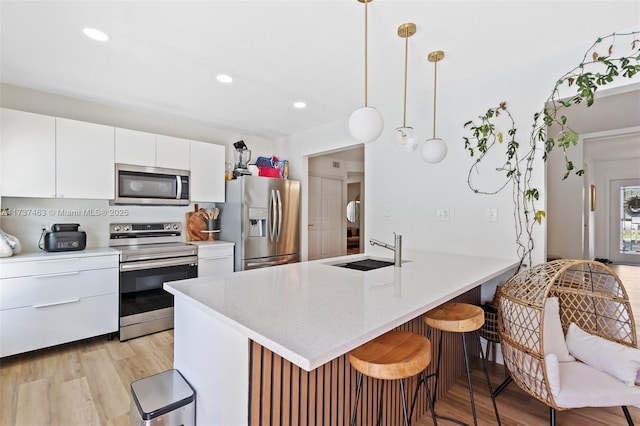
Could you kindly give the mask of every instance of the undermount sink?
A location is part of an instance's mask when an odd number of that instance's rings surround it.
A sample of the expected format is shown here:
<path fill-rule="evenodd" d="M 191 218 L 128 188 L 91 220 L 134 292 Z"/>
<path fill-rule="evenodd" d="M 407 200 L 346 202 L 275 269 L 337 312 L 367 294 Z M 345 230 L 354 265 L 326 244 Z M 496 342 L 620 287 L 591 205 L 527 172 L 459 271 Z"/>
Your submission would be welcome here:
<path fill-rule="evenodd" d="M 363 259 L 359 260 L 345 263 L 334 264 L 333 266 L 335 266 L 352 269 L 363 271 L 367 271 L 394 265 L 394 261 L 388 261 L 373 259 Z"/>

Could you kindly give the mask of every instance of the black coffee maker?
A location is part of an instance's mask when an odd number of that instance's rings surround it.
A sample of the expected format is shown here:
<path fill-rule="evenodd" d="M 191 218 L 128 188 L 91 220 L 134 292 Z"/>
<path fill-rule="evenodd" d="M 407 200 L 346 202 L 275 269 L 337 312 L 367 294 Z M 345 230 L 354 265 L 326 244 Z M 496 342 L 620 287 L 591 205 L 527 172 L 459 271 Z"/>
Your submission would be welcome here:
<path fill-rule="evenodd" d="M 251 150 L 249 150 L 243 140 L 241 140 L 233 144 L 233 145 L 236 150 L 235 157 L 235 167 L 233 171 L 233 177 L 236 178 L 243 175 L 252 175 L 248 169 L 248 165 L 251 158 Z"/>

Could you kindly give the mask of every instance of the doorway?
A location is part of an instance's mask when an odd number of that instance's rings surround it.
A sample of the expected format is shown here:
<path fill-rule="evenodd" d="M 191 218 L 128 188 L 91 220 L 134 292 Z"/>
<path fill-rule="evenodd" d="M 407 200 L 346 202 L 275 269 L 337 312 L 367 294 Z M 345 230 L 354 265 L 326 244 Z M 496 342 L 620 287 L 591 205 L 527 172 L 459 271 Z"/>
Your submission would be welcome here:
<path fill-rule="evenodd" d="M 636 264 L 640 264 L 640 179 L 627 179 L 623 180 L 611 180 L 610 185 L 609 222 L 610 229 L 609 236 L 609 248 L 610 258 L 614 263 Z"/>
<path fill-rule="evenodd" d="M 364 200 L 364 145 L 360 145 L 351 148 L 308 157 L 308 260 L 313 260 L 344 255 L 350 252 L 361 252 L 361 239 L 362 235 Z M 357 214 L 357 222 L 351 222 L 347 216 L 348 206 L 352 214 L 349 218 L 354 219 Z M 357 243 L 354 237 L 355 223 L 357 227 Z M 358 198 L 357 207 L 354 208 L 356 194 Z M 354 201 L 351 205 L 348 201 Z"/>

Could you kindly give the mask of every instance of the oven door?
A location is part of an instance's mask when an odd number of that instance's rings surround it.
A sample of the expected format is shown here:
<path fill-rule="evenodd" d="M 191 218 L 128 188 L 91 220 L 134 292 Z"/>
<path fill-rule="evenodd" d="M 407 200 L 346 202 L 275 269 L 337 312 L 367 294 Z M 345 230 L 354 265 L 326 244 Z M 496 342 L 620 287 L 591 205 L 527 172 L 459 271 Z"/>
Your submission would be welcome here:
<path fill-rule="evenodd" d="M 173 307 L 173 295 L 163 290 L 163 282 L 192 278 L 197 278 L 197 256 L 188 256 L 186 257 L 123 263 L 120 264 L 120 274 L 119 278 L 120 298 L 119 310 L 122 326 L 123 318 Z"/>

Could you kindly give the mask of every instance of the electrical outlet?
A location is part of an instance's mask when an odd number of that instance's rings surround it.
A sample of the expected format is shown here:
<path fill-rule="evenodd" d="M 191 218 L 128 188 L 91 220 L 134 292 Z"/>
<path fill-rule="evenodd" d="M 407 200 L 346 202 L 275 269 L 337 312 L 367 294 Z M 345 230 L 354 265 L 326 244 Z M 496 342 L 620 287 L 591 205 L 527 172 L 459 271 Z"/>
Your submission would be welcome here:
<path fill-rule="evenodd" d="M 441 209 L 436 209 L 436 220 L 439 221 L 449 221 L 450 219 L 450 213 L 448 208 L 439 208 Z"/>

